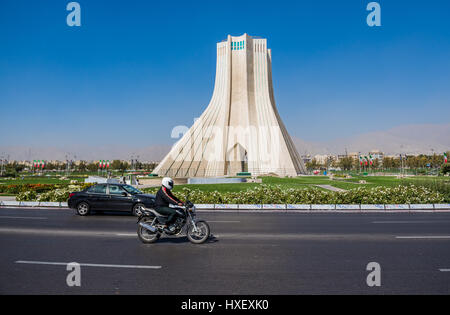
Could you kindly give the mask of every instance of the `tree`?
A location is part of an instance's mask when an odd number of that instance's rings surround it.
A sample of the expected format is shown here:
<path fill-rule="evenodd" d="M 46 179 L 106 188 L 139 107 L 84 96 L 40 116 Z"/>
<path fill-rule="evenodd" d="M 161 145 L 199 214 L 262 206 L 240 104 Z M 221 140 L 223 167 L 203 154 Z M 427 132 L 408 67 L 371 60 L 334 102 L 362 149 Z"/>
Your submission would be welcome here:
<path fill-rule="evenodd" d="M 89 163 L 86 167 L 88 171 L 93 172 L 97 171 L 98 169 L 98 164 L 96 163 Z"/>
<path fill-rule="evenodd" d="M 120 170 L 122 165 L 122 162 L 119 160 L 113 160 L 111 164 L 110 163 L 110 168 L 114 170 Z"/>
<path fill-rule="evenodd" d="M 441 172 L 443 175 L 450 174 L 450 164 L 447 163 L 443 165 L 441 169 Z"/>
<path fill-rule="evenodd" d="M 377 158 L 376 157 L 373 161 L 372 166 L 374 169 L 378 169 L 380 166 L 380 160 Z"/>
<path fill-rule="evenodd" d="M 87 169 L 87 165 L 85 161 L 80 161 L 79 165 L 77 166 L 77 170 L 80 172 L 85 172 Z"/>
<path fill-rule="evenodd" d="M 351 170 L 354 162 L 352 157 L 345 157 L 341 159 L 340 160 L 338 164 L 341 169 L 346 170 Z"/>
<path fill-rule="evenodd" d="M 316 170 L 320 168 L 321 166 L 317 161 L 316 159 L 312 159 L 311 162 L 307 162 L 306 165 L 305 165 L 308 170 Z"/>

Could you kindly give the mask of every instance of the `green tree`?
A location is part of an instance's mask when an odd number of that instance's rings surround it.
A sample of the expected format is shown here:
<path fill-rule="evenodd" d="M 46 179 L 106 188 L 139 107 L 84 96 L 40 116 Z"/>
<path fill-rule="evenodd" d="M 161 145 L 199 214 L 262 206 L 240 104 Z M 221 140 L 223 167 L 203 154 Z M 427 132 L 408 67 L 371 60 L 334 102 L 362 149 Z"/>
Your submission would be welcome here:
<path fill-rule="evenodd" d="M 97 171 L 98 169 L 98 164 L 94 162 L 90 163 L 86 166 L 86 167 L 88 171 L 93 172 Z"/>
<path fill-rule="evenodd" d="M 85 172 L 87 169 L 87 165 L 85 161 L 80 161 L 80 162 L 76 167 L 77 171 L 81 172 Z"/>
<path fill-rule="evenodd" d="M 372 166 L 373 169 L 379 169 L 380 165 L 380 160 L 377 158 L 376 157 L 373 161 Z"/>
<path fill-rule="evenodd" d="M 310 170 L 310 171 L 319 169 L 321 166 L 317 161 L 316 159 L 312 159 L 311 162 L 307 162 L 306 165 L 305 165 L 308 170 Z"/>
<path fill-rule="evenodd" d="M 122 166 L 122 162 L 119 160 L 113 160 L 111 164 L 110 163 L 110 168 L 114 170 L 120 170 Z"/>
<path fill-rule="evenodd" d="M 346 170 L 351 170 L 353 168 L 354 164 L 353 158 L 351 157 L 345 157 L 341 159 L 340 160 L 338 164 L 341 169 Z"/>
<path fill-rule="evenodd" d="M 443 175 L 450 174 L 450 164 L 448 163 L 447 163 L 443 165 L 441 169 L 441 172 Z"/>

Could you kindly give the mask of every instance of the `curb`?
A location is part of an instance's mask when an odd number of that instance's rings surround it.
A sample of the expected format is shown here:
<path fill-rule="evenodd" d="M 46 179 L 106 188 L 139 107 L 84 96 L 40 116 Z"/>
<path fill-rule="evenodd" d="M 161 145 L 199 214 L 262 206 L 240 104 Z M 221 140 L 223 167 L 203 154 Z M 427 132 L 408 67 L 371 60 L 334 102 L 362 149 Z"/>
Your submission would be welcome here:
<path fill-rule="evenodd" d="M 367 204 L 356 205 L 348 204 L 196 204 L 198 212 L 233 213 L 324 213 L 404 213 L 437 212 L 450 212 L 450 204 L 375 204 L 371 205 Z M 56 209 L 68 209 L 67 202 L 30 202 L 8 201 L 0 201 L 0 207 L 31 208 Z"/>
<path fill-rule="evenodd" d="M 58 208 L 66 208 L 68 207 L 67 202 L 37 202 L 27 201 L 29 202 L 23 201 L 0 201 L 0 207 L 4 206 L 21 207 L 33 207 Z"/>

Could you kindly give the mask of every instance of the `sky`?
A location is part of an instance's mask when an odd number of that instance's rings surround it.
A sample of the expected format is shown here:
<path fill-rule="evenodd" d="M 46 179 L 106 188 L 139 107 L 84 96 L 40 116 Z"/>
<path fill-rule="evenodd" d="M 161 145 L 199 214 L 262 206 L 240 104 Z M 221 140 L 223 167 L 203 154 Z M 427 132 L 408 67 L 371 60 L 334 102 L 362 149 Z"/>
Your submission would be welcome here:
<path fill-rule="evenodd" d="M 199 117 L 208 104 L 213 92 L 216 62 L 216 43 L 226 39 L 228 34 L 235 36 L 245 33 L 266 38 L 272 51 L 274 89 L 278 110 L 291 135 L 307 141 L 326 141 L 411 124 L 442 124 L 450 121 L 450 1 L 404 1 L 400 0 L 378 1 L 381 7 L 381 27 L 369 27 L 366 22 L 368 0 L 325 1 L 245 1 L 150 1 L 133 0 L 121 1 L 91 0 L 77 1 L 81 7 L 81 27 L 69 27 L 66 22 L 68 0 L 1 0 L 0 5 L 0 146 L 25 146 L 83 144 L 92 146 L 122 144 L 137 146 L 172 144 L 171 129 L 178 125 L 191 126 L 195 117 Z"/>

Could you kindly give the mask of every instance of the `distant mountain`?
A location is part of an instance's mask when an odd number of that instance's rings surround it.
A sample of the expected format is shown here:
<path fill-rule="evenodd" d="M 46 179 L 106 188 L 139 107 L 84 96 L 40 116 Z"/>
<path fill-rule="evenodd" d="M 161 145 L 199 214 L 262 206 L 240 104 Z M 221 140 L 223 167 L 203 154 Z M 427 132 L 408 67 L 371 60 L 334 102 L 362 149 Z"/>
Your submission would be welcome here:
<path fill-rule="evenodd" d="M 423 124 L 419 125 L 409 125 L 396 127 L 388 130 L 355 135 L 354 137 L 336 139 L 325 142 L 308 142 L 296 137 L 292 138 L 300 155 L 308 154 L 312 155 L 319 154 L 341 154 L 353 152 L 359 152 L 366 153 L 373 150 L 379 150 L 387 154 L 405 153 L 410 154 L 424 153 L 429 155 L 433 152 L 440 153 L 450 150 L 450 124 Z M 9 154 L 11 160 L 32 160 L 37 159 L 65 161 L 67 153 L 69 159 L 81 160 L 119 159 L 130 160 L 132 156 L 142 161 L 160 161 L 169 151 L 172 145 L 150 145 L 142 148 L 123 145 L 105 145 L 95 146 L 73 145 L 69 147 L 52 147 L 0 146 L 0 156 Z"/>
<path fill-rule="evenodd" d="M 301 156 L 306 152 L 309 154 L 344 154 L 346 149 L 349 152 L 368 152 L 372 150 L 379 150 L 387 154 L 403 153 L 410 154 L 416 154 L 420 153 L 431 154 L 432 152 L 441 153 L 450 150 L 450 124 L 419 124 L 415 125 L 410 125 L 400 126 L 384 131 L 379 131 L 356 135 L 352 137 L 336 139 L 331 141 L 323 142 L 307 142 L 294 137 L 293 140 Z"/>

